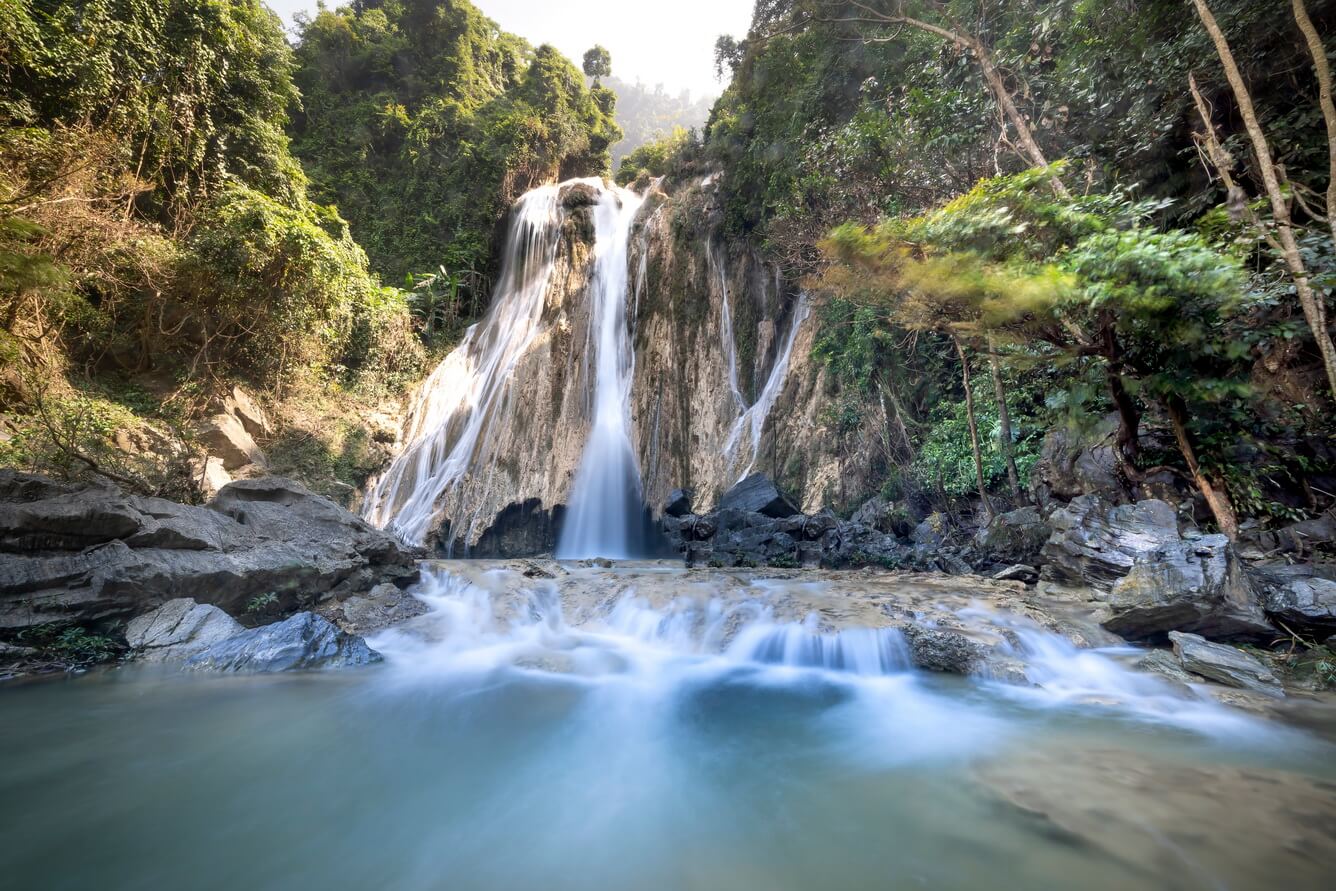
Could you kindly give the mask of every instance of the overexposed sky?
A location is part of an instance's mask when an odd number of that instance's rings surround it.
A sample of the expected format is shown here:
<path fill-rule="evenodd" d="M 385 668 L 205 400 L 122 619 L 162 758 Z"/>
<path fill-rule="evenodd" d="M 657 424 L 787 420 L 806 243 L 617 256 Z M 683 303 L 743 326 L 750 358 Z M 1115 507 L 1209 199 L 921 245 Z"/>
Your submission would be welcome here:
<path fill-rule="evenodd" d="M 506 30 L 521 35 L 535 45 L 550 42 L 579 65 L 585 50 L 600 43 L 611 52 L 614 75 L 626 81 L 640 80 L 650 87 L 661 82 L 671 94 L 688 88 L 695 95 L 717 95 L 724 87 L 714 79 L 713 48 L 717 36 L 726 33 L 742 38 L 749 25 L 754 0 L 549 0 L 473 0 L 474 4 Z M 296 11 L 314 12 L 317 0 L 264 0 L 290 24 Z M 326 6 L 339 7 L 337 0 L 326 0 Z"/>

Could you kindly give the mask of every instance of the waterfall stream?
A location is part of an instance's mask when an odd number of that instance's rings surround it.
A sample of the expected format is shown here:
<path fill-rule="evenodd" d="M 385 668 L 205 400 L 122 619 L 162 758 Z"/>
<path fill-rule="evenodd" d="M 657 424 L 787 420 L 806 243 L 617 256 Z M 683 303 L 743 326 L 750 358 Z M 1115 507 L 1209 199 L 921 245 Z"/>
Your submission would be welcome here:
<path fill-rule="evenodd" d="M 571 490 L 570 505 L 556 553 L 562 558 L 606 557 L 623 559 L 644 554 L 645 544 L 641 530 L 643 509 L 639 469 L 630 438 L 629 403 L 633 356 L 627 321 L 628 273 L 628 246 L 631 228 L 643 200 L 628 189 L 605 190 L 595 210 L 595 270 L 589 293 L 592 302 L 591 347 L 595 369 L 593 420 L 580 466 Z"/>

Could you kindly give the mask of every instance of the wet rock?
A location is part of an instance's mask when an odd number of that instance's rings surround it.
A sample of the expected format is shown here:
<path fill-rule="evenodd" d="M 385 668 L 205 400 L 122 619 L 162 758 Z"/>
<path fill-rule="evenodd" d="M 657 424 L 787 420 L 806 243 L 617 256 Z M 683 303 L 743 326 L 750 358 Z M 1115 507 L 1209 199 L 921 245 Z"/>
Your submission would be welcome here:
<path fill-rule="evenodd" d="M 1265 587 L 1261 598 L 1263 607 L 1268 614 L 1292 630 L 1310 634 L 1318 639 L 1322 639 L 1336 632 L 1336 582 L 1319 577 L 1292 579 Z"/>
<path fill-rule="evenodd" d="M 242 625 L 215 606 L 199 603 L 189 598 L 178 598 L 165 603 L 160 607 L 131 620 L 126 627 L 126 640 L 131 649 L 137 651 L 139 660 L 153 662 L 185 660 L 245 630 Z"/>
<path fill-rule="evenodd" d="M 1182 685 L 1197 683 L 1200 679 L 1188 673 L 1174 653 L 1161 649 L 1155 649 L 1147 652 L 1133 663 L 1133 667 L 1141 671 L 1156 674 L 1169 681 Z"/>
<path fill-rule="evenodd" d="M 665 516 L 679 518 L 692 514 L 692 503 L 694 496 L 694 490 L 688 489 L 675 489 L 670 494 L 664 504 L 662 512 Z"/>
<path fill-rule="evenodd" d="M 975 535 L 974 546 L 993 562 L 1035 565 L 1041 561 L 1041 551 L 1051 535 L 1052 530 L 1041 518 L 1037 509 L 1029 506 L 997 515 L 992 523 L 980 529 Z"/>
<path fill-rule="evenodd" d="M 1143 562 L 1160 549 L 1180 541 L 1175 509 L 1163 501 L 1148 500 L 1116 507 L 1095 496 L 1083 496 L 1049 513 L 1048 522 L 1054 532 L 1042 549 L 1043 558 L 1050 564 L 1049 571 L 1057 580 L 1075 584 L 1086 584 L 1105 589 L 1124 576 L 1139 562 Z"/>
<path fill-rule="evenodd" d="M 569 210 L 584 207 L 592 207 L 598 205 L 600 201 L 600 191 L 591 184 L 583 182 L 577 182 L 564 187 L 560 195 L 562 206 Z"/>
<path fill-rule="evenodd" d="M 364 594 L 357 594 L 323 608 L 319 611 L 345 632 L 365 635 L 424 614 L 428 611 L 427 604 L 392 583 L 382 583 Z M 544 572 L 540 567 L 531 565 L 523 574 L 529 578 L 552 578 L 553 574 Z"/>
<path fill-rule="evenodd" d="M 1128 639 L 1148 639 L 1173 630 L 1189 631 L 1217 639 L 1255 640 L 1271 637 L 1275 632 L 1259 605 L 1251 583 L 1224 535 L 1164 544 L 1158 550 L 1142 555 L 1126 576 L 1116 582 L 1105 599 L 1112 614 L 1103 627 Z"/>
<path fill-rule="evenodd" d="M 931 628 L 916 624 L 909 624 L 902 629 L 910 650 L 911 659 L 916 666 L 933 671 L 963 674 L 971 674 L 985 664 L 990 654 L 989 648 L 958 631 L 947 629 Z"/>
<path fill-rule="evenodd" d="M 1210 642 L 1199 635 L 1174 631 L 1169 634 L 1176 655 L 1184 669 L 1192 673 L 1228 686 L 1245 689 L 1279 698 L 1285 695 L 1280 683 L 1263 663 L 1232 646 Z"/>
<path fill-rule="evenodd" d="M 274 478 L 231 483 L 206 507 L 182 505 L 160 499 L 129 496 L 110 486 L 60 487 L 35 477 L 0 470 L 0 552 L 10 551 L 0 556 L 0 628 L 15 631 L 41 624 L 93 623 L 132 619 L 188 592 L 197 603 L 211 604 L 236 614 L 254 597 L 273 594 L 282 610 L 297 607 L 298 600 L 363 593 L 382 581 L 416 579 L 416 554 L 338 506 L 291 481 Z"/>
<path fill-rule="evenodd" d="M 370 648 L 362 638 L 340 630 L 326 619 L 309 612 L 301 612 L 277 623 L 241 632 L 202 651 L 188 660 L 186 666 L 189 670 L 228 672 L 271 672 L 304 669 L 342 668 L 369 664 L 383 660 L 380 654 Z"/>
<path fill-rule="evenodd" d="M 993 574 L 992 579 L 1002 581 L 1015 580 L 1030 584 L 1037 582 L 1039 578 L 1039 572 L 1035 567 L 1024 564 L 1013 564 Z"/>
<path fill-rule="evenodd" d="M 775 518 L 789 517 L 801 513 L 796 506 L 782 493 L 768 477 L 761 473 L 756 473 L 744 479 L 725 492 L 719 502 L 719 511 L 732 510 L 758 513 Z"/>
<path fill-rule="evenodd" d="M 219 413 L 204 422 L 199 429 L 200 438 L 208 448 L 210 455 L 218 457 L 222 462 L 225 471 L 233 471 L 252 465 L 267 467 L 267 458 L 238 418 L 231 414 Z"/>

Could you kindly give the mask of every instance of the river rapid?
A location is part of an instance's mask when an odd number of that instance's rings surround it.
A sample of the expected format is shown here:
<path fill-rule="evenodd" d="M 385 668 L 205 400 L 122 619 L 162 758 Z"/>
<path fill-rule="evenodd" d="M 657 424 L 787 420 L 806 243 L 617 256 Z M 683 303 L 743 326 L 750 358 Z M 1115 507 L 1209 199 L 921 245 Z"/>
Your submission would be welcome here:
<path fill-rule="evenodd" d="M 268 676 L 192 676 L 159 666 L 136 666 L 14 686 L 0 697 L 0 848 L 5 887 L 32 889 L 234 888 L 562 889 L 1183 889 L 1321 887 L 1336 857 L 1336 776 L 1330 743 L 1312 733 L 1227 708 L 1195 690 L 1129 669 L 1127 647 L 1077 647 L 1060 629 L 961 581 L 941 583 L 704 572 L 657 565 L 610 569 L 570 564 L 559 570 L 463 562 L 430 566 L 419 592 L 430 612 L 369 639 L 386 661 L 367 670 Z M 896 617 L 923 615 L 927 604 L 1005 642 L 1014 667 L 993 677 L 961 677 L 916 669 Z"/>

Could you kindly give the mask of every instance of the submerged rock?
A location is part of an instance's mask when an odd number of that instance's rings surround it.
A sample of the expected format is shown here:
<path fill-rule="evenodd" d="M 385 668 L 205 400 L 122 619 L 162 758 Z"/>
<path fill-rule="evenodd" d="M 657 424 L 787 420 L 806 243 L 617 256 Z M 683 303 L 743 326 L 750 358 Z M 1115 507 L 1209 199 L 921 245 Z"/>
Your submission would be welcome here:
<path fill-rule="evenodd" d="M 178 598 L 131 620 L 126 627 L 126 640 L 131 649 L 137 651 L 139 659 L 152 662 L 185 660 L 245 630 L 243 626 L 216 606 L 197 603 L 191 598 Z"/>
<path fill-rule="evenodd" d="M 357 634 L 367 634 L 424 614 L 428 609 L 427 604 L 391 583 L 384 583 L 363 594 L 357 594 L 322 609 L 321 613 L 347 632 Z M 550 573 L 543 576 L 531 575 L 527 577 L 553 577 Z"/>
<path fill-rule="evenodd" d="M 277 623 L 244 631 L 209 647 L 188 660 L 186 667 L 191 670 L 230 672 L 271 672 L 302 669 L 338 668 L 364 665 L 382 661 L 381 655 L 369 647 L 363 638 L 338 629 L 326 619 L 309 612 L 302 612 Z"/>
<path fill-rule="evenodd" d="M 1184 669 L 1192 673 L 1228 686 L 1250 690 L 1279 698 L 1285 695 L 1280 682 L 1262 662 L 1230 645 L 1213 643 L 1198 635 L 1181 632 L 1170 632 L 1169 637 L 1173 644 L 1174 652 Z"/>

